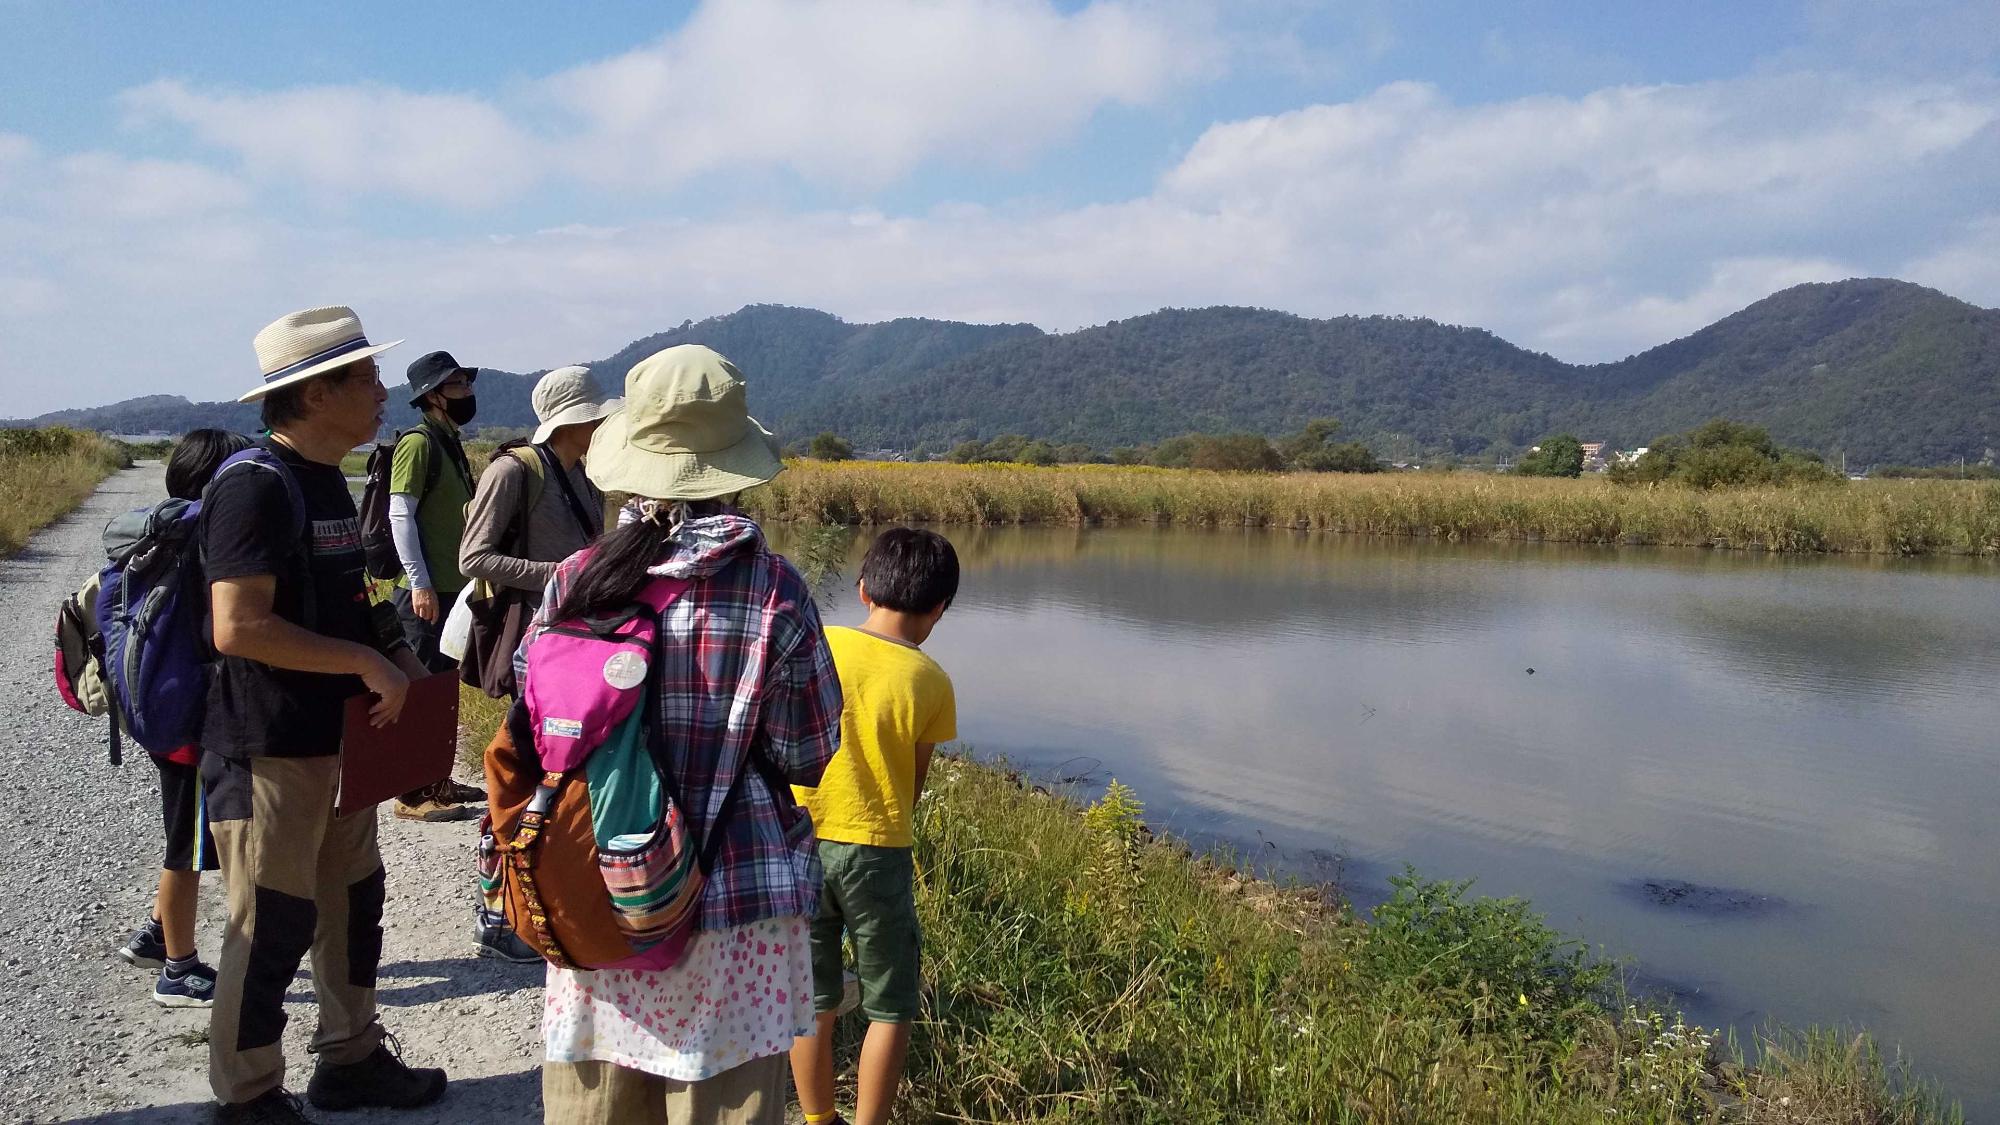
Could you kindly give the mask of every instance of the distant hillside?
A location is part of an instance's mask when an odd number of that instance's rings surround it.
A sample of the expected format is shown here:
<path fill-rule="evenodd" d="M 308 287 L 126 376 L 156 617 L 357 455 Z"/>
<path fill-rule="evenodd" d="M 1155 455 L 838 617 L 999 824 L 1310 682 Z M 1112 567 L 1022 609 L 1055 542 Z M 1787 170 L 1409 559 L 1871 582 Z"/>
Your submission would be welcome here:
<path fill-rule="evenodd" d="M 1341 418 L 1348 433 L 1399 451 L 1513 452 L 1558 429 L 1628 447 L 1720 415 L 1766 425 L 1785 443 L 1848 456 L 1850 463 L 1940 463 L 2000 446 L 2000 314 L 1909 283 L 1874 279 L 1788 288 L 1687 337 L 1615 363 L 1579 367 L 1516 347 L 1486 331 L 1403 317 L 1344 317 L 1322 320 L 1247 308 L 1171 309 L 1058 336 L 1027 325 L 974 325 L 917 318 L 857 325 L 814 310 L 760 304 L 639 340 L 592 367 L 614 386 L 635 361 L 673 343 L 704 342 L 732 357 L 751 379 L 753 410 L 787 440 L 834 428 L 864 447 L 934 446 L 1013 432 L 1107 448 L 1191 431 L 1253 430 L 1276 434 L 1322 414 Z M 232 403 L 195 404 L 170 396 L 151 396 L 98 409 L 65 411 L 31 420 L 126 432 L 175 431 L 201 424 L 254 426 L 254 411 Z M 481 424 L 531 426 L 527 396 L 534 377 L 487 370 L 480 379 Z"/>

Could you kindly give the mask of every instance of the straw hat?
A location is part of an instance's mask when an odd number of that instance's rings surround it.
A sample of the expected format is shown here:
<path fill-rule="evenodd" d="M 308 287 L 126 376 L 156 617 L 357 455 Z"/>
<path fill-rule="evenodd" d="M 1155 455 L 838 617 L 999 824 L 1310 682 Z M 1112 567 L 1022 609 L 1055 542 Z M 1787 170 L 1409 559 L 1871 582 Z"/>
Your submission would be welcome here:
<path fill-rule="evenodd" d="M 640 361 L 627 373 L 623 410 L 609 417 L 594 435 L 586 460 L 588 476 L 601 490 L 655 499 L 701 500 L 725 496 L 772 480 L 783 468 L 776 439 L 747 413 L 745 384 L 738 369 L 716 351 L 701 345 L 676 345 Z"/>
<path fill-rule="evenodd" d="M 272 391 L 388 350 L 403 341 L 372 346 L 366 337 L 356 314 L 345 306 L 331 306 L 293 312 L 271 323 L 257 334 L 253 342 L 264 383 L 241 396 L 239 402 L 257 401 Z"/>
<path fill-rule="evenodd" d="M 530 440 L 538 444 L 545 442 L 562 426 L 587 422 L 614 414 L 622 405 L 622 399 L 609 399 L 601 392 L 589 370 L 581 366 L 567 366 L 550 371 L 537 382 L 531 393 L 531 403 L 539 423 Z"/>

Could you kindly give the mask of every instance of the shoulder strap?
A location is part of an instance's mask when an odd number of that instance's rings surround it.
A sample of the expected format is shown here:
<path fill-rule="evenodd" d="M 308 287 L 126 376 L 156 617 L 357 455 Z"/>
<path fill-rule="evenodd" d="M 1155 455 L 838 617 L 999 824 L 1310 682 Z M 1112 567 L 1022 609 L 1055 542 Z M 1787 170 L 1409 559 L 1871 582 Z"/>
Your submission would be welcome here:
<path fill-rule="evenodd" d="M 601 532 L 601 527 L 577 494 L 566 470 L 546 445 L 535 445 L 544 465 L 544 475 L 553 477 L 560 488 L 570 512 L 584 534 L 585 541 L 594 540 Z"/>
<path fill-rule="evenodd" d="M 745 775 L 753 768 L 772 786 L 773 795 L 787 791 L 780 787 L 782 781 L 773 781 L 774 769 L 753 745 L 749 751 L 746 767 L 738 770 L 723 798 L 714 820 L 703 833 L 698 854 L 698 867 L 705 878 L 711 872 L 734 814 Z M 641 591 L 638 600 L 657 616 L 695 584 L 693 579 L 657 577 Z M 692 808 L 681 796 L 673 780 L 671 767 L 650 735 L 645 742 L 666 796 L 681 806 L 686 816 Z M 643 720 L 649 733 L 653 728 L 653 718 L 658 712 L 658 674 L 648 674 Z M 650 644 L 653 668 L 658 668 L 664 649 L 663 632 L 656 624 Z"/>
<path fill-rule="evenodd" d="M 289 503 L 293 525 L 292 541 L 302 569 L 302 607 L 303 625 L 310 630 L 317 622 L 317 588 L 311 570 L 311 552 L 308 544 L 309 522 L 303 491 L 295 476 L 281 458 L 262 445 L 254 445 L 227 458 L 217 469 L 204 491 L 211 488 L 229 471 L 243 465 L 249 465 L 276 475 L 282 483 Z"/>
<path fill-rule="evenodd" d="M 509 546 L 511 555 L 526 557 L 531 515 L 544 487 L 542 462 L 527 445 L 509 445 L 496 452 L 495 460 L 489 464 L 489 474 L 497 466 L 499 454 L 503 452 L 520 464 L 529 475 L 526 501 L 517 512 Z"/>
<path fill-rule="evenodd" d="M 426 473 L 423 493 L 427 494 L 434 489 L 440 476 L 442 467 L 440 460 L 434 454 L 426 458 Z M 430 442 L 434 450 L 437 445 L 424 425 L 420 424 L 400 433 L 395 444 L 399 447 L 405 439 L 415 437 Z"/>

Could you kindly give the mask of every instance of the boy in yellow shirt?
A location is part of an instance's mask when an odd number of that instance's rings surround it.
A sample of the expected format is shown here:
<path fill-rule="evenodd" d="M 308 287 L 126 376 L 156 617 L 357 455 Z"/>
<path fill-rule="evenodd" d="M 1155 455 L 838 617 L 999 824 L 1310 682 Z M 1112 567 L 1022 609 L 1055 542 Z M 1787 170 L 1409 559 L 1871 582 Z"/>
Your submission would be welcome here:
<path fill-rule="evenodd" d="M 797 1038 L 790 1053 L 795 1082 L 808 1125 L 845 1124 L 834 1106 L 833 1029 L 843 989 L 842 933 L 852 936 L 863 1012 L 869 1022 L 859 1061 L 855 1125 L 886 1125 L 893 1107 L 919 1002 L 919 928 L 915 910 L 912 814 L 936 744 L 956 738 L 952 682 L 940 666 L 919 650 L 956 595 L 960 569 L 954 549 L 941 535 L 925 530 L 896 528 L 879 535 L 863 561 L 857 590 L 868 616 L 859 629 L 829 627 L 826 631 L 844 697 L 840 748 L 815 788 L 794 788 L 812 814 L 824 876 L 823 898 L 811 932 L 817 1035 Z"/>

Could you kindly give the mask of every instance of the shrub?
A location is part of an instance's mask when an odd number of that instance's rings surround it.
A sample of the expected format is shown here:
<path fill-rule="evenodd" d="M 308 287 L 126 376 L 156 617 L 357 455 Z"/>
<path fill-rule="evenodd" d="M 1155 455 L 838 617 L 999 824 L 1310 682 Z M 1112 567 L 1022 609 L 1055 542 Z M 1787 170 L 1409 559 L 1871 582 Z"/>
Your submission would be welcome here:
<path fill-rule="evenodd" d="M 1574 435 L 1564 433 L 1545 438 L 1538 447 L 1518 462 L 1513 470 L 1517 475 L 1576 478 L 1581 475 L 1585 460 L 1582 444 Z"/>
<path fill-rule="evenodd" d="M 823 431 L 810 439 L 807 451 L 807 455 L 815 459 L 825 461 L 843 461 L 850 460 L 855 456 L 852 444 L 831 431 Z"/>

